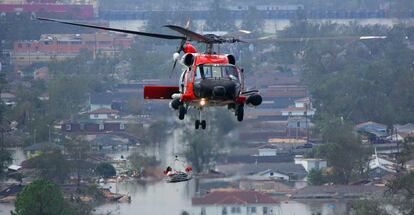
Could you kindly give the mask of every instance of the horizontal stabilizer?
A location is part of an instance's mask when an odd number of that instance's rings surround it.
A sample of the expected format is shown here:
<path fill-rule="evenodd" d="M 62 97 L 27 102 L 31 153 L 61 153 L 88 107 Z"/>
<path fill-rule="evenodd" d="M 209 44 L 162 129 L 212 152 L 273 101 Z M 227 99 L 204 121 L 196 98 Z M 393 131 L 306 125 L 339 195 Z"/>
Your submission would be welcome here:
<path fill-rule="evenodd" d="M 177 86 L 144 86 L 144 99 L 172 99 L 172 95 L 176 93 L 179 93 L 179 87 Z"/>

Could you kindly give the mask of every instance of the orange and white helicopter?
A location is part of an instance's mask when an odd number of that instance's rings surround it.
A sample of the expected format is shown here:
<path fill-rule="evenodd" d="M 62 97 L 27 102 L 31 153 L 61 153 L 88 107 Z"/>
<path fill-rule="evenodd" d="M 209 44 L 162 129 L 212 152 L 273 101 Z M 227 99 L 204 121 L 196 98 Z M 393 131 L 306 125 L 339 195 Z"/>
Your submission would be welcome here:
<path fill-rule="evenodd" d="M 180 44 L 173 56 L 174 61 L 173 70 L 179 60 L 186 68 L 182 73 L 180 77 L 178 86 L 144 86 L 144 99 L 171 99 L 170 106 L 177 111 L 179 120 L 183 120 L 189 109 L 193 108 L 199 112 L 199 117 L 195 122 L 195 129 L 206 128 L 206 122 L 202 116 L 202 112 L 206 107 L 215 106 L 227 106 L 229 110 L 234 111 L 238 121 L 243 121 L 245 106 L 259 106 L 262 102 L 262 97 L 257 90 L 245 91 L 243 69 L 236 66 L 236 57 L 230 54 L 218 54 L 213 51 L 213 45 L 228 43 L 246 42 L 238 38 L 238 35 L 249 32 L 241 30 L 236 33 L 231 33 L 220 36 L 213 34 L 201 34 L 188 30 L 188 23 L 186 27 L 171 25 L 163 26 L 182 34 L 180 36 L 119 29 L 53 19 L 43 18 L 37 18 L 40 20 L 49 21 L 78 26 L 131 34 L 170 40 L 181 40 Z M 381 36 L 347 36 L 345 37 L 294 38 L 280 38 L 264 37 L 259 40 L 263 41 L 267 40 L 284 42 L 316 40 L 335 40 L 339 39 L 354 40 L 385 39 L 387 37 Z M 190 42 L 192 41 L 206 44 L 206 50 L 202 53 L 198 51 Z M 180 52 L 184 53 L 180 61 Z"/>
<path fill-rule="evenodd" d="M 229 110 L 234 111 L 238 121 L 242 121 L 244 116 L 244 105 L 257 106 L 261 104 L 262 98 L 257 90 L 245 91 L 243 69 L 236 66 L 236 58 L 230 54 L 218 54 L 213 52 L 213 45 L 218 44 L 244 42 L 230 34 L 221 36 L 210 34 L 202 35 L 179 26 L 169 25 L 164 26 L 182 34 L 181 36 L 117 29 L 92 25 L 45 18 L 37 18 L 40 20 L 51 21 L 66 24 L 132 34 L 164 39 L 181 40 L 180 44 L 176 52 L 173 56 L 174 60 L 173 70 L 180 57 L 180 52 L 184 53 L 181 59 L 181 63 L 187 68 L 181 74 L 178 86 L 144 86 L 144 99 L 171 99 L 170 106 L 174 109 L 178 111 L 178 119 L 183 120 L 189 109 L 193 108 L 199 111 L 199 117 L 195 122 L 195 129 L 206 129 L 206 122 L 202 117 L 202 112 L 206 107 L 213 106 L 227 106 Z M 206 49 L 204 53 L 200 53 L 196 49 L 189 41 L 194 41 L 206 44 Z"/>

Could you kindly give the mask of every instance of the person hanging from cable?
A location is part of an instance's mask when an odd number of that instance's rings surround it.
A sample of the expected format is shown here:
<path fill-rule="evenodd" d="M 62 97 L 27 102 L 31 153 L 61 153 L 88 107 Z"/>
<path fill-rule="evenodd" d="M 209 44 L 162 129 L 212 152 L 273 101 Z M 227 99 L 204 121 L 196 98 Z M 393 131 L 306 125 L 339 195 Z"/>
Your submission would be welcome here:
<path fill-rule="evenodd" d="M 177 157 L 179 156 L 175 156 L 174 161 L 174 166 L 176 167 L 177 165 L 175 164 L 180 163 L 182 168 L 179 168 L 182 170 L 178 170 L 175 168 L 174 169 L 170 166 L 167 167 L 165 171 L 164 169 L 164 174 L 167 176 L 166 181 L 170 183 L 181 182 L 190 180 L 192 177 L 191 173 L 192 171 L 192 167 L 190 166 L 186 166 L 184 161 L 182 161 Z"/>

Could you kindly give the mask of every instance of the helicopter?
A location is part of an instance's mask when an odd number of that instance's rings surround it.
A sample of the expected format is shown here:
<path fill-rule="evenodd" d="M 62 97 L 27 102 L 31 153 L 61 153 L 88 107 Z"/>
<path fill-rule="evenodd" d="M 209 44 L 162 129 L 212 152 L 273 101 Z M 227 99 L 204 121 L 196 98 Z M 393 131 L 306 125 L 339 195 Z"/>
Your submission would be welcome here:
<path fill-rule="evenodd" d="M 163 26 L 181 34 L 181 36 L 153 33 L 112 28 L 53 19 L 37 17 L 38 20 L 48 21 L 78 26 L 132 34 L 163 39 L 176 40 L 180 40 L 180 43 L 176 51 L 173 55 L 174 64 L 172 70 L 175 68 L 178 61 L 186 67 L 180 77 L 178 86 L 144 86 L 144 99 L 166 99 L 171 100 L 170 107 L 178 112 L 178 119 L 183 121 L 190 108 L 197 110 L 199 117 L 195 121 L 195 129 L 206 129 L 206 121 L 202 116 L 202 112 L 208 107 L 221 106 L 227 106 L 229 110 L 233 111 L 238 121 L 243 121 L 245 105 L 252 106 L 259 106 L 262 102 L 262 98 L 258 90 L 253 90 L 245 91 L 244 78 L 244 70 L 236 65 L 236 59 L 234 55 L 228 54 L 219 54 L 213 51 L 213 46 L 226 43 L 238 43 L 243 41 L 229 34 L 220 36 L 213 34 L 199 34 L 184 27 L 173 25 L 169 25 Z M 206 48 L 203 53 L 198 51 L 189 41 L 193 41 L 205 44 Z M 180 52 L 184 53 L 180 60 Z M 245 33 L 248 31 L 239 31 Z"/>
<path fill-rule="evenodd" d="M 161 99 L 170 100 L 170 107 L 178 112 L 178 120 L 183 120 L 191 108 L 197 110 L 199 114 L 198 119 L 195 120 L 195 129 L 206 129 L 206 122 L 201 113 L 208 107 L 225 106 L 234 113 L 238 121 L 243 121 L 245 106 L 255 107 L 260 105 L 263 100 L 258 90 L 246 90 L 244 74 L 244 70 L 236 65 L 236 59 L 234 55 L 230 54 L 221 54 L 213 51 L 213 46 L 228 43 L 245 43 L 255 41 L 303 42 L 317 40 L 359 40 L 386 39 L 386 36 L 353 36 L 331 37 L 297 38 L 276 38 L 273 36 L 268 36 L 256 39 L 244 40 L 239 39 L 240 34 L 245 34 L 250 33 L 245 30 L 219 35 L 214 33 L 202 34 L 197 33 L 188 29 L 188 21 L 186 27 L 174 25 L 166 25 L 164 26 L 182 35 L 176 35 L 162 34 L 112 28 L 94 25 L 72 22 L 61 20 L 37 17 L 38 20 L 48 21 L 77 26 L 131 34 L 169 40 L 180 40 L 179 46 L 173 56 L 173 66 L 171 71 L 173 71 L 178 61 L 185 66 L 185 70 L 181 73 L 178 86 L 144 86 L 144 99 Z M 205 44 L 205 52 L 199 52 L 191 43 L 192 41 Z M 185 54 L 180 58 L 181 52 Z"/>

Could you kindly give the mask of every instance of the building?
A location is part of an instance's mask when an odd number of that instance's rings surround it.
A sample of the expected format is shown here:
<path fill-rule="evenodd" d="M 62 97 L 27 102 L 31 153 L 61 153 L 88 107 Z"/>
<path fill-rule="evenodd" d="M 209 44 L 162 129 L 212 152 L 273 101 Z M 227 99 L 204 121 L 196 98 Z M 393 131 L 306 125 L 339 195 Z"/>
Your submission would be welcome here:
<path fill-rule="evenodd" d="M 295 160 L 295 164 L 297 164 L 302 165 L 307 172 L 309 172 L 313 169 L 318 170 L 320 170 L 327 167 L 327 162 L 325 159 L 315 158 L 305 158 L 302 156 L 296 156 L 294 160 Z"/>
<path fill-rule="evenodd" d="M 279 208 L 278 201 L 263 193 L 255 191 L 239 190 L 235 190 L 231 189 L 229 190 L 221 190 L 213 191 L 201 197 L 196 197 L 192 198 L 192 214 L 197 215 L 226 215 L 235 214 L 246 215 L 250 214 L 261 215 L 271 215 L 276 213 Z"/>
<path fill-rule="evenodd" d="M 253 190 L 266 193 L 277 194 L 286 194 L 293 193 L 296 189 L 292 186 L 282 181 L 270 180 L 249 180 L 243 179 L 239 181 L 239 188 L 245 190 Z"/>
<path fill-rule="evenodd" d="M 108 56 L 115 56 L 121 49 L 130 48 L 134 41 L 133 37 L 123 34 L 105 33 L 83 34 L 42 34 L 39 40 L 23 41 L 18 41 L 14 42 L 12 51 L 11 52 L 11 64 L 15 66 L 15 68 L 20 68 L 31 65 L 35 63 L 45 63 L 58 60 L 64 60 L 68 58 L 72 58 L 76 56 L 84 49 L 93 51 L 95 53 L 101 53 Z"/>
<path fill-rule="evenodd" d="M 52 16 L 56 18 L 63 18 L 74 17 L 78 19 L 90 19 L 94 17 L 94 9 L 93 5 L 87 4 L 57 4 L 54 2 L 42 2 L 38 3 L 34 2 L 28 3 L 21 1 L 13 2 L 8 3 L 0 4 L 0 13 L 10 14 L 11 13 L 27 13 L 40 16 L 43 15 L 43 16 L 47 15 L 48 17 Z"/>
<path fill-rule="evenodd" d="M 295 117 L 296 116 L 309 117 L 313 117 L 315 113 L 315 109 L 313 108 L 311 103 L 309 97 L 305 97 L 305 98 L 298 99 L 294 101 L 294 106 L 291 106 L 286 108 L 282 110 L 282 116 L 291 116 Z"/>
<path fill-rule="evenodd" d="M 125 131 L 125 123 L 122 121 L 105 121 L 105 122 L 101 120 L 80 120 L 76 121 L 66 121 L 61 123 L 61 130 L 64 132 L 72 132 L 93 133 L 98 133 L 117 132 L 121 132 Z"/>
<path fill-rule="evenodd" d="M 90 119 L 93 120 L 103 120 L 114 119 L 118 119 L 119 117 L 119 112 L 120 111 L 107 108 L 98 108 L 100 109 L 96 109 L 87 113 L 88 114 Z"/>
<path fill-rule="evenodd" d="M 47 142 L 44 142 L 40 143 L 36 143 L 27 147 L 24 148 L 24 150 L 28 158 L 32 158 L 42 154 L 42 153 L 46 153 L 51 151 L 58 150 L 63 151 L 64 147 L 60 145 L 57 145 L 53 143 Z"/>
<path fill-rule="evenodd" d="M 284 180 L 299 179 L 304 178 L 307 174 L 306 170 L 300 165 L 289 162 L 279 163 L 272 162 L 274 163 L 266 162 L 268 163 L 238 164 L 231 164 L 217 165 L 217 171 L 223 173 L 227 176 L 236 176 L 242 178 L 256 180 L 267 180 L 271 179 L 276 180 Z"/>
<path fill-rule="evenodd" d="M 393 162 L 381 157 L 378 155 L 376 149 L 375 152 L 371 158 L 369 162 L 369 176 L 372 178 L 382 178 L 382 177 L 391 173 L 396 173 L 397 165 L 397 164 Z"/>
<path fill-rule="evenodd" d="M 386 125 L 370 121 L 362 123 L 361 123 L 355 126 L 355 130 L 360 133 L 367 137 L 369 142 L 374 143 L 380 143 L 384 142 L 386 136 L 388 136 L 387 126 Z"/>

